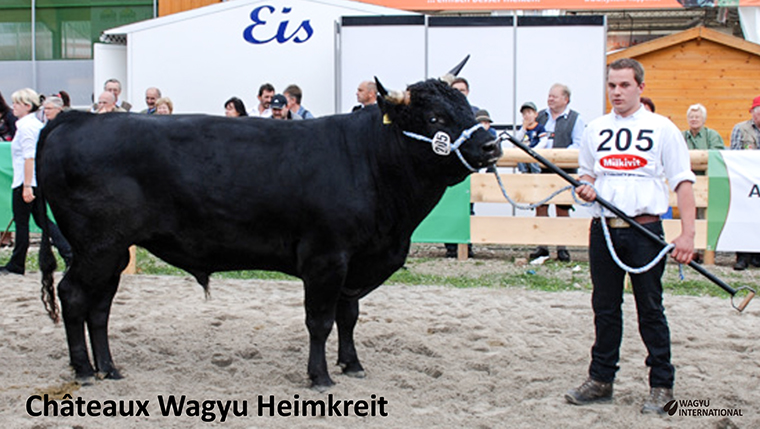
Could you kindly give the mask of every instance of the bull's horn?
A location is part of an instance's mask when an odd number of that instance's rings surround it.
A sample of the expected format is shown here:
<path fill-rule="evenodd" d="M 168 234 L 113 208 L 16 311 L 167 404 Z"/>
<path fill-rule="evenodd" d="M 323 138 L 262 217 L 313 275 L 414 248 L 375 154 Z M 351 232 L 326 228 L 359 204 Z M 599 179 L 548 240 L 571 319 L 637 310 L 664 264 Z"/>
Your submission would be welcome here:
<path fill-rule="evenodd" d="M 471 56 L 468 54 L 464 59 L 447 73 L 440 78 L 450 85 L 465 65 Z"/>
<path fill-rule="evenodd" d="M 457 76 L 462 69 L 470 58 L 470 57 L 469 53 L 461 62 L 449 71 L 449 73 L 455 76 Z"/>

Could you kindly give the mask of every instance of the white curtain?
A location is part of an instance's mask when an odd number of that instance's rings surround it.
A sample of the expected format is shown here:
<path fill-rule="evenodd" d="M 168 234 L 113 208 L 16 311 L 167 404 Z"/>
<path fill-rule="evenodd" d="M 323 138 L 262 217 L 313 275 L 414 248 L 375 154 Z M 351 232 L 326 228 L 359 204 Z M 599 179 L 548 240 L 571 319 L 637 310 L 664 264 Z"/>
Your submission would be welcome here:
<path fill-rule="evenodd" d="M 746 40 L 759 44 L 760 44 L 760 7 L 739 7 L 738 9 L 741 26 Z"/>

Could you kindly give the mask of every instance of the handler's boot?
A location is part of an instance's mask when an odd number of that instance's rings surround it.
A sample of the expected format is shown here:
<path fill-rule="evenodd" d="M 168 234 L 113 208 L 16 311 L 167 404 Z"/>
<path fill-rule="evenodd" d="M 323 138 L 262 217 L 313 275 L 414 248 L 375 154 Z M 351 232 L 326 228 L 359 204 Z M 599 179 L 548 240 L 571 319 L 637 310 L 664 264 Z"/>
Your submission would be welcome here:
<path fill-rule="evenodd" d="M 569 390 L 565 395 L 565 398 L 569 403 L 577 405 L 583 405 L 592 403 L 607 402 L 612 401 L 613 389 L 613 384 L 596 381 L 589 377 L 579 388 Z"/>
<path fill-rule="evenodd" d="M 664 388 L 656 388 L 652 387 L 649 396 L 645 401 L 641 411 L 642 414 L 666 414 L 665 405 L 674 400 L 673 391 L 672 389 Z"/>

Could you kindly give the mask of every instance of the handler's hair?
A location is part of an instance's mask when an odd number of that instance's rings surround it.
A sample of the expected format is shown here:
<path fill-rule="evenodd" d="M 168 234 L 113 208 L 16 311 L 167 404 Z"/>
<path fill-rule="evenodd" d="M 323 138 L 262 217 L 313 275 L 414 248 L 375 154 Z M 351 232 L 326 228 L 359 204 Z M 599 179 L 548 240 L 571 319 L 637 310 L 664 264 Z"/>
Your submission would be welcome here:
<path fill-rule="evenodd" d="M 40 96 L 37 92 L 30 88 L 25 88 L 18 90 L 12 94 L 12 101 L 18 103 L 32 106 L 31 112 L 34 112 L 38 110 L 40 106 Z"/>
<path fill-rule="evenodd" d="M 634 78 L 638 85 L 641 85 L 644 81 L 644 75 L 645 75 L 643 67 L 640 62 L 634 59 L 628 58 L 622 58 L 617 60 L 616 60 L 608 66 L 608 71 L 613 70 L 632 69 L 634 72 Z"/>

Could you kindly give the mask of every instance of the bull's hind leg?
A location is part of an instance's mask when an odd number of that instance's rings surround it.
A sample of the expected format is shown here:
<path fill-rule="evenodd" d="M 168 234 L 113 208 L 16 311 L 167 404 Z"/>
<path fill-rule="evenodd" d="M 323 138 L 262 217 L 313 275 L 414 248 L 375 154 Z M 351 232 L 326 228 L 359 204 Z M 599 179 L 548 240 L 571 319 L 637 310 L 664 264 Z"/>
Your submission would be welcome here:
<path fill-rule="evenodd" d="M 77 379 L 87 383 L 95 374 L 95 370 L 103 378 L 119 379 L 121 376 L 113 363 L 108 343 L 108 319 L 113 298 L 117 290 L 120 274 L 128 262 L 128 251 L 119 256 L 113 255 L 110 259 L 99 254 L 97 259 L 78 256 L 73 263 L 59 286 L 59 293 L 70 353 L 71 364 L 75 371 Z M 87 324 L 93 355 L 94 369 L 89 360 L 84 333 L 85 323 Z"/>
<path fill-rule="evenodd" d="M 92 350 L 93 360 L 97 372 L 101 378 L 119 379 L 123 378 L 113 363 L 108 337 L 108 324 L 112 302 L 118 287 L 120 276 L 122 269 L 104 284 L 104 293 L 93 300 L 91 308 L 87 318 L 87 324 Z"/>
<path fill-rule="evenodd" d="M 342 368 L 344 374 L 352 377 L 363 378 L 365 375 L 364 369 L 359 361 L 354 342 L 354 329 L 358 320 L 359 310 L 359 299 L 343 299 L 338 302 L 336 317 L 336 321 L 339 337 L 338 365 Z"/>
<path fill-rule="evenodd" d="M 85 294 L 72 280 L 73 275 L 71 268 L 64 276 L 58 287 L 58 292 L 62 307 L 62 313 L 70 355 L 70 364 L 74 370 L 77 380 L 82 384 L 90 383 L 94 375 L 94 369 L 90 362 L 86 342 L 84 327 L 88 304 Z"/>

